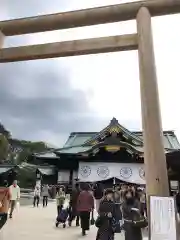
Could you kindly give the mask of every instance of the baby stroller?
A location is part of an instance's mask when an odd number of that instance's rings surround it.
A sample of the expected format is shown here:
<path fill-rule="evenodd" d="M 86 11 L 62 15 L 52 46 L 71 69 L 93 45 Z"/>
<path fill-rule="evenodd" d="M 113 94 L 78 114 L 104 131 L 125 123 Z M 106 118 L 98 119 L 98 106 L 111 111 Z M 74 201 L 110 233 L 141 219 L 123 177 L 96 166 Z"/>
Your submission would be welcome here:
<path fill-rule="evenodd" d="M 66 222 L 68 218 L 69 214 L 69 206 L 65 205 L 67 206 L 63 206 L 63 207 L 56 219 L 56 224 L 55 224 L 57 228 L 59 225 L 59 224 L 63 224 L 63 228 L 66 228 Z"/>

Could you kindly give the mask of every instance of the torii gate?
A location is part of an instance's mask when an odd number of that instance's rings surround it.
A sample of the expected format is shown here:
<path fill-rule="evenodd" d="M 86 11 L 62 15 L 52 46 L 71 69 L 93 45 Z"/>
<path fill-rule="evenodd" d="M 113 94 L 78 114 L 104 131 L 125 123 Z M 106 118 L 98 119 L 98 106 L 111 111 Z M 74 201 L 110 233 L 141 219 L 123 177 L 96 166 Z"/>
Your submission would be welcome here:
<path fill-rule="evenodd" d="M 147 191 L 148 195 L 169 196 L 169 190 L 166 163 L 163 141 L 162 126 L 161 122 L 159 101 L 155 63 L 151 24 L 151 16 L 158 16 L 170 14 L 180 13 L 180 0 L 148 0 L 95 8 L 54 14 L 0 22 L 0 47 L 2 48 L 3 44 L 4 36 L 10 36 L 41 32 L 79 27 L 100 24 L 136 19 L 137 23 L 137 34 L 129 34 L 117 36 L 69 41 L 27 46 L 0 49 L 0 63 L 39 59 L 72 56 L 109 52 L 133 50 L 138 50 L 139 56 L 140 87 L 141 91 L 141 100 L 144 147 L 144 154 L 146 175 Z"/>

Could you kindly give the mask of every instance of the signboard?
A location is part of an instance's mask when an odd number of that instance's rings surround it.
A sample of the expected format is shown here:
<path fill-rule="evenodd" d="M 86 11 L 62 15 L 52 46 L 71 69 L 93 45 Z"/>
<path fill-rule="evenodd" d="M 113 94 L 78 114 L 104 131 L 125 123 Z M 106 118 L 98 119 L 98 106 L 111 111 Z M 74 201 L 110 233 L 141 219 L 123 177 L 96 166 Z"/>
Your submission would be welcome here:
<path fill-rule="evenodd" d="M 73 181 L 77 181 L 78 179 L 78 171 L 73 171 L 73 178 L 72 176 Z"/>
<path fill-rule="evenodd" d="M 68 170 L 62 170 L 61 172 L 61 169 L 58 173 L 58 183 L 64 183 L 62 182 L 67 183 L 69 182 L 70 175 L 70 171 Z"/>
<path fill-rule="evenodd" d="M 37 173 L 36 176 L 37 179 L 40 179 L 41 177 L 40 173 Z"/>
<path fill-rule="evenodd" d="M 176 223 L 175 201 L 173 197 L 163 197 L 151 196 L 150 199 L 150 240 L 177 240 Z"/>
<path fill-rule="evenodd" d="M 179 185 L 178 181 L 170 181 L 171 190 L 178 190 L 179 186 Z"/>

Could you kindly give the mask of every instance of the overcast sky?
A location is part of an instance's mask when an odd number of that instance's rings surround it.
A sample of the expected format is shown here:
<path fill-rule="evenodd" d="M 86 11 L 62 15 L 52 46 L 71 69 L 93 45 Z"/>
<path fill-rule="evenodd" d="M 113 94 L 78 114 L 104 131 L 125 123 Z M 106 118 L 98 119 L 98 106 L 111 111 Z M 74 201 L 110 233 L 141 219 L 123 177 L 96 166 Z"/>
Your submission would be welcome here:
<path fill-rule="evenodd" d="M 117 118 L 121 124 L 131 130 L 137 130 L 141 129 L 141 114 L 139 84 L 138 61 L 136 51 L 126 52 L 114 53 L 77 57 L 3 64 L 0 65 L 0 120 L 12 133 L 13 137 L 31 140 L 42 140 L 60 147 L 66 139 L 71 131 L 99 131 L 108 124 L 113 117 Z M 158 79 L 163 127 L 166 130 L 174 130 L 180 140 L 180 114 L 179 110 L 180 96 L 180 73 L 179 69 L 180 57 L 180 15 L 153 18 L 154 43 L 155 47 Z M 0 20 L 2 20 L 59 12 L 83 8 L 127 2 L 120 0 L 88 0 L 84 1 L 80 0 L 28 0 L 24 1 L 20 0 L 0 0 Z M 136 25 L 134 20 L 128 22 L 118 23 L 82 28 L 21 36 L 6 38 L 5 47 L 58 41 L 85 38 L 96 37 L 136 32 Z"/>

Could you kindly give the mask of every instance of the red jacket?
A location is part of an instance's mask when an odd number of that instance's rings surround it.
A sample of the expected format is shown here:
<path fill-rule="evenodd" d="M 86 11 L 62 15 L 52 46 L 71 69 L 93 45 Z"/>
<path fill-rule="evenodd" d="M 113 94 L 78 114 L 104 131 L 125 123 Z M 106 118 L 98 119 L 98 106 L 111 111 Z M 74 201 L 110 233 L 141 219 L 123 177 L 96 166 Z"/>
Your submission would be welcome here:
<path fill-rule="evenodd" d="M 94 199 L 92 195 L 89 191 L 84 191 L 80 192 L 80 193 L 78 197 L 77 204 L 77 211 L 79 212 L 88 211 L 86 212 L 91 212 L 92 209 L 94 209 Z"/>

